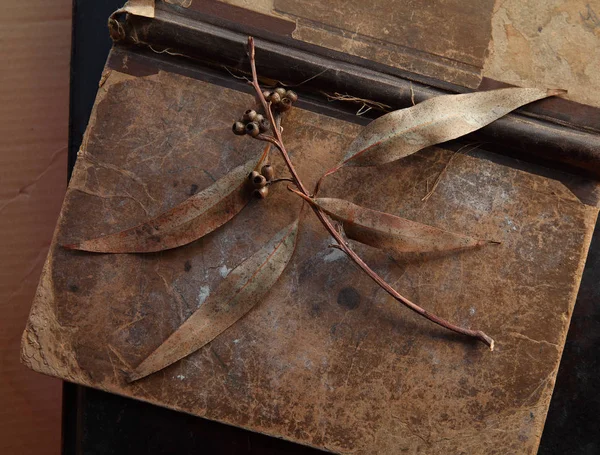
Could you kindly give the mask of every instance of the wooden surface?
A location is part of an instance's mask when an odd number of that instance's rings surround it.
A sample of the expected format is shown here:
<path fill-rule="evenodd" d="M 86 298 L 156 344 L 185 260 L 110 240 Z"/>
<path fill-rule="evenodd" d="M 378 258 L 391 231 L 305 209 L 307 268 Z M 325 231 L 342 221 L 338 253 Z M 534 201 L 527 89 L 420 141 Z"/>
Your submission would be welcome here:
<path fill-rule="evenodd" d="M 61 430 L 61 381 L 41 376 L 25 368 L 19 361 L 19 343 L 49 246 L 66 188 L 68 123 L 70 40 L 71 26 L 71 2 L 67 0 L 38 1 L 29 0 L 21 2 L 2 2 L 0 9 L 0 38 L 3 44 L 0 53 L 3 64 L 0 87 L 0 248 L 3 256 L 0 265 L 0 306 L 2 313 L 0 323 L 0 454 L 58 454 L 60 450 Z"/>
<path fill-rule="evenodd" d="M 583 204 L 559 182 L 496 163 L 500 158 L 480 152 L 457 159 L 431 200 L 420 202 L 451 152 L 431 148 L 383 169 L 347 170 L 327 182 L 322 196 L 345 196 L 354 202 L 469 235 L 503 241 L 502 245 L 454 255 L 392 261 L 374 249 L 356 246 L 365 259 L 401 292 L 441 316 L 461 324 L 486 331 L 498 341 L 495 352 L 452 335 L 400 307 L 335 250 L 327 249 L 330 239 L 308 210 L 303 213 L 296 256 L 264 302 L 205 348 L 151 377 L 127 386 L 122 373 L 140 362 L 189 316 L 231 269 L 298 214 L 301 205 L 282 185 L 263 202 L 255 201 L 225 227 L 186 247 L 152 255 L 103 255 L 66 251 L 58 245 L 123 229 L 164 211 L 262 150 L 262 145 L 230 134 L 230 123 L 253 102 L 251 96 L 166 72 L 139 78 L 112 70 L 107 72 L 74 173 L 23 340 L 23 359 L 36 371 L 339 453 L 536 453 L 597 210 Z M 288 146 L 301 174 L 310 185 L 339 158 L 360 127 L 311 112 L 294 111 L 284 125 Z"/>

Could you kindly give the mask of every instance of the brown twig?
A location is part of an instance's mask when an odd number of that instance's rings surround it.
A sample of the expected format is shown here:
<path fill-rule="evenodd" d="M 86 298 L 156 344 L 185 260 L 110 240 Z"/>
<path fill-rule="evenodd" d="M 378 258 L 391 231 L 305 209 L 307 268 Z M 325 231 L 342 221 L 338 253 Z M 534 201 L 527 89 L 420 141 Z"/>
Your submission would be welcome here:
<path fill-rule="evenodd" d="M 404 305 L 433 322 L 449 330 L 475 338 L 488 345 L 492 351 L 494 347 L 494 340 L 481 331 L 466 329 L 455 325 L 425 310 L 400 294 L 375 272 L 347 245 L 339 234 L 327 219 L 328 223 L 325 226 L 338 243 L 341 250 L 345 252 L 365 273 L 389 294 Z M 289 190 L 309 202 L 314 210 L 322 214 L 322 212 L 315 203 L 313 199 L 300 192 L 288 187 Z"/>
<path fill-rule="evenodd" d="M 318 180 L 313 193 L 313 197 L 316 197 L 320 189 L 325 178 L 330 175 L 338 171 L 342 166 L 343 165 L 337 165 L 336 167 L 332 168 L 324 173 Z"/>
<path fill-rule="evenodd" d="M 362 269 L 370 278 L 395 299 L 417 313 L 431 321 L 447 329 L 479 340 L 494 350 L 494 341 L 482 331 L 466 329 L 455 325 L 425 310 L 400 294 L 375 272 L 347 245 L 342 236 L 335 228 L 327 216 L 314 201 L 300 179 L 288 154 L 283 143 L 280 128 L 273 128 L 274 136 L 262 134 L 256 138 L 272 143 L 279 150 L 292 176 L 294 182 L 298 190 L 288 187 L 288 189 L 308 202 L 320 221 L 337 243 L 340 249 Z M 271 124 L 275 125 L 273 114 L 270 108 L 270 104 L 264 97 L 258 81 L 255 62 L 255 50 L 253 37 L 248 37 L 248 51 L 252 72 L 252 84 Z"/>
<path fill-rule="evenodd" d="M 285 182 L 290 182 L 296 184 L 296 183 L 293 179 L 289 178 L 278 178 L 267 182 L 267 185 L 272 185 L 276 183 Z"/>

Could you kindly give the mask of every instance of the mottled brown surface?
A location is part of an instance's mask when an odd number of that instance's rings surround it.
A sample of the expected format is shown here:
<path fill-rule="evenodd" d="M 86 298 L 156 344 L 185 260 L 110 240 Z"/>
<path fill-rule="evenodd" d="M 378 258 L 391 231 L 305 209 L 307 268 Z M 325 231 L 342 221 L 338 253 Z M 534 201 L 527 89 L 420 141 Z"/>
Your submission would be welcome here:
<path fill-rule="evenodd" d="M 451 152 L 432 148 L 380 169 L 347 169 L 326 181 L 321 196 L 346 197 L 356 203 L 470 236 L 503 241 L 500 246 L 405 263 L 395 262 L 369 247 L 356 246 L 369 264 L 406 296 L 452 322 L 483 330 L 496 339 L 496 351 L 451 334 L 406 310 L 381 291 L 337 250 L 328 249 L 330 238 L 307 209 L 303 214 L 296 255 L 267 298 L 216 340 L 186 359 L 137 383 L 126 385 L 122 371 L 138 364 L 180 325 L 231 270 L 295 217 L 302 204 L 281 185 L 264 201 L 254 201 L 228 225 L 197 242 L 169 252 L 144 255 L 105 255 L 66 251 L 57 245 L 127 228 L 178 203 L 263 149 L 261 144 L 230 134 L 231 121 L 251 103 L 251 96 L 167 73 L 137 79 L 112 71 L 104 82 L 72 179 L 23 342 L 23 360 L 33 369 L 69 380 L 340 453 L 373 454 L 422 453 L 536 453 L 596 214 L 557 181 L 494 163 L 478 152 L 456 159 L 434 195 L 426 202 L 420 201 Z M 313 185 L 321 171 L 336 163 L 360 127 L 310 112 L 294 111 L 284 124 L 288 147 L 306 183 Z M 274 161 L 281 175 L 282 163 Z"/>
<path fill-rule="evenodd" d="M 491 37 L 483 72 L 484 76 L 515 85 L 544 88 L 551 87 L 558 87 L 569 90 L 566 98 L 600 108 L 600 73 L 597 68 L 600 57 L 600 0 L 534 0 L 526 2 L 515 0 L 503 0 L 495 3 L 492 19 Z"/>

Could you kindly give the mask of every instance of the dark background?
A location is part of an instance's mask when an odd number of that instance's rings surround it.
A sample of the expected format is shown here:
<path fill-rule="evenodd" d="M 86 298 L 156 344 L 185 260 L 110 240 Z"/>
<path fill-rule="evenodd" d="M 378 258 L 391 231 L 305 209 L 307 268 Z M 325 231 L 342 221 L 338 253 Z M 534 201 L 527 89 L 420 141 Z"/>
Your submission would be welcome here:
<path fill-rule="evenodd" d="M 63 455 L 86 454 L 178 454 L 193 453 L 199 455 L 215 454 L 232 455 L 318 454 L 323 452 L 140 402 L 64 382 L 63 409 Z M 558 375 L 557 381 L 538 455 L 600 455 L 600 364 L 598 357 L 600 342 L 600 231 L 597 225 L 591 247 Z M 69 176 L 84 134 L 94 101 L 103 67 L 111 45 L 107 27 L 107 17 L 122 5 L 124 0 L 74 0 L 70 113 Z"/>

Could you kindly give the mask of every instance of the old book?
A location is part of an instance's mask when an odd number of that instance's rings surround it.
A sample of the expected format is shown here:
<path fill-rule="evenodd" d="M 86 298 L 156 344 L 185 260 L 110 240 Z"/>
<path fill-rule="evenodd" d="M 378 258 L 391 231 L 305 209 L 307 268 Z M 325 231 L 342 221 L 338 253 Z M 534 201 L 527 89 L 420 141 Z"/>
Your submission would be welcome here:
<path fill-rule="evenodd" d="M 281 185 L 265 201 L 254 201 L 224 227 L 190 245 L 162 253 L 109 255 L 67 251 L 61 245 L 125 229 L 167 210 L 262 151 L 262 143 L 231 135 L 231 122 L 254 102 L 244 82 L 202 60 L 186 58 L 193 50 L 183 31 L 200 33 L 200 25 L 173 19 L 178 10 L 166 5 L 151 18 L 134 14 L 110 28 L 121 42 L 111 52 L 23 339 L 23 361 L 35 371 L 337 453 L 374 454 L 417 453 L 536 453 L 596 217 L 597 182 L 574 173 L 563 173 L 478 148 L 455 159 L 431 199 L 421 200 L 453 152 L 443 148 L 430 148 L 386 167 L 344 170 L 326 182 L 322 195 L 348 198 L 356 203 L 471 236 L 496 240 L 503 244 L 455 254 L 394 260 L 366 246 L 356 246 L 365 260 L 401 292 L 442 317 L 489 333 L 497 341 L 494 352 L 442 330 L 399 306 L 336 250 L 329 249 L 330 238 L 310 212 L 303 212 L 295 257 L 265 300 L 213 342 L 183 360 L 143 380 L 128 385 L 124 377 L 189 317 L 230 271 L 300 213 L 302 203 Z M 323 171 L 337 162 L 361 127 L 356 117 L 326 105 L 308 90 L 305 102 L 285 119 L 286 142 L 305 181 L 312 187 Z M 533 131 L 552 131 L 556 140 L 586 155 L 597 138 L 583 127 L 570 133 L 531 113 L 527 123 L 513 115 L 489 134 L 502 135 L 520 121 Z M 239 48 L 221 48 L 224 59 L 243 59 L 243 33 L 213 31 L 214 44 L 225 38 L 238 39 Z M 163 29 L 162 42 L 148 44 L 153 28 L 170 23 L 183 36 L 181 49 L 172 46 L 173 36 Z M 520 156 L 530 157 L 544 152 L 542 132 Z M 562 156 L 548 145 L 548 157 L 558 163 Z M 600 167 L 597 160 L 586 164 L 590 175 Z M 587 167 L 573 160 L 564 162 L 574 169 Z M 280 79 L 278 72 L 266 70 L 263 76 Z M 282 161 L 272 159 L 278 172 L 284 173 Z M 428 96 L 424 88 L 417 87 L 417 95 Z M 494 149 L 502 152 L 503 140 Z"/>

